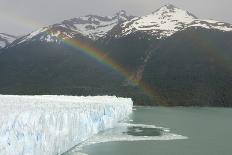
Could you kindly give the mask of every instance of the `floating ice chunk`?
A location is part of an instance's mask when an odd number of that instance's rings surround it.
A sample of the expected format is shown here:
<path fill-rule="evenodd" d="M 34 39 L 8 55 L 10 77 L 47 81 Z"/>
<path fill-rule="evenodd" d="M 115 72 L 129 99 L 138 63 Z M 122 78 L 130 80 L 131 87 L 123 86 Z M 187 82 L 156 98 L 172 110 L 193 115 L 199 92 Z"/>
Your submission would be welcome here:
<path fill-rule="evenodd" d="M 74 148 L 66 153 L 65 155 L 78 155 L 82 153 L 84 147 L 91 145 L 102 143 L 113 142 L 130 141 L 128 142 L 137 141 L 158 141 L 177 140 L 181 140 L 188 139 L 188 137 L 172 133 L 171 133 L 169 129 L 161 127 L 158 127 L 154 125 L 138 124 L 124 123 L 120 123 L 114 128 L 100 133 L 95 135 Z"/>

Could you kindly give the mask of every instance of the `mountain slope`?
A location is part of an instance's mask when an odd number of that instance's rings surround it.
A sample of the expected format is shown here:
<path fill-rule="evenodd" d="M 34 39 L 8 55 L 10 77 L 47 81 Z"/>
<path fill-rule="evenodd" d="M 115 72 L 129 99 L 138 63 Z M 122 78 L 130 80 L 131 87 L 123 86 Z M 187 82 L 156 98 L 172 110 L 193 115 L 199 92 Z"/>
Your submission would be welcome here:
<path fill-rule="evenodd" d="M 230 68 L 232 60 L 231 50 L 232 38 L 231 25 L 224 23 L 211 20 L 200 20 L 192 14 L 168 4 L 149 15 L 126 20 L 122 17 L 124 13 L 119 13 L 120 16 L 110 17 L 88 16 L 65 21 L 61 23 L 42 28 L 25 36 L 18 39 L 6 48 L 1 50 L 0 59 L 0 94 L 54 94 L 89 95 L 115 95 L 128 97 L 132 97 L 136 104 L 143 105 L 167 105 L 171 106 L 178 105 L 191 106 L 189 105 L 212 106 L 232 106 L 230 94 L 232 93 L 232 73 Z M 84 45 L 97 49 L 102 57 L 109 57 L 127 73 L 126 77 L 90 56 L 91 54 L 78 47 Z M 138 82 L 140 84 L 129 82 L 129 78 Z M 69 41 L 73 43 L 77 42 L 80 44 L 70 46 Z M 143 88 L 146 83 L 150 88 Z M 153 97 L 147 92 L 154 92 Z M 96 29 L 88 29 L 92 25 Z M 105 27 L 103 32 L 101 26 Z"/>
<path fill-rule="evenodd" d="M 224 32 L 228 32 L 232 31 L 232 25 L 230 24 L 213 20 L 203 19 L 205 20 L 199 19 L 194 15 L 185 10 L 183 10 L 172 5 L 165 5 L 152 13 L 148 15 L 139 17 L 130 16 L 123 10 L 119 12 L 112 16 L 108 16 L 104 17 L 96 15 L 89 15 L 82 17 L 75 18 L 68 20 L 64 20 L 63 22 L 48 26 L 37 30 L 17 40 L 10 46 L 14 46 L 23 43 L 32 41 L 53 42 L 60 43 L 60 39 L 67 39 L 74 38 L 81 35 L 90 39 L 94 41 L 102 40 L 103 42 L 113 38 L 113 39 L 127 36 L 128 35 L 140 35 L 140 39 L 142 37 L 152 39 L 164 39 L 169 37 L 177 32 L 185 30 L 192 27 L 195 28 L 202 28 L 214 30 L 219 30 Z"/>
<path fill-rule="evenodd" d="M 15 40 L 16 40 L 17 37 L 7 34 L 3 33 L 0 33 L 0 49 L 5 47 L 11 43 Z"/>
<path fill-rule="evenodd" d="M 74 31 L 77 31 L 93 40 L 96 40 L 106 35 L 108 31 L 109 31 L 115 26 L 125 21 L 129 20 L 133 18 L 133 16 L 130 16 L 123 10 L 118 12 L 113 16 L 108 16 L 104 17 L 95 15 L 88 15 L 84 17 L 75 18 L 68 20 L 63 21 L 61 24 L 57 24 L 57 25 L 68 28 Z"/>
<path fill-rule="evenodd" d="M 115 73 L 96 62 L 96 60 L 89 57 L 84 54 L 78 49 L 73 48 L 62 43 L 61 44 L 41 42 L 32 42 L 28 44 L 24 44 L 10 48 L 4 49 L 0 56 L 0 68 L 1 72 L 0 83 L 0 92 L 6 94 L 66 94 L 70 94 L 83 95 L 82 91 L 87 94 L 91 94 L 94 92 L 102 93 L 97 89 L 108 89 L 103 87 L 107 85 L 111 88 L 115 87 L 121 83 L 121 77 L 117 75 L 114 75 Z M 84 39 L 82 42 L 84 43 Z"/>
<path fill-rule="evenodd" d="M 145 81 L 153 88 L 162 95 L 168 105 L 173 105 L 191 106 L 195 105 L 200 106 L 232 106 L 231 102 L 232 100 L 231 94 L 232 92 L 232 51 L 231 53 L 232 45 L 232 32 L 224 32 L 212 30 L 200 29 L 202 28 L 194 29 L 191 28 L 175 34 L 161 43 L 157 49 L 153 48 L 151 57 L 145 67 L 143 74 L 143 81 Z"/>
<path fill-rule="evenodd" d="M 232 31 L 232 25 L 230 24 L 217 21 L 213 20 L 203 20 L 199 19 L 194 15 L 185 10 L 180 9 L 172 5 L 165 5 L 151 14 L 145 16 L 137 17 L 125 22 L 118 27 L 117 28 L 116 32 L 114 32 L 114 37 L 121 37 L 134 33 L 139 32 L 143 32 L 150 36 L 151 36 L 155 37 L 159 39 L 163 39 L 168 37 L 176 33 L 177 32 L 182 31 L 188 28 L 193 27 L 199 27 L 208 29 L 212 29 L 224 31 Z"/>
<path fill-rule="evenodd" d="M 37 41 L 44 42 L 53 42 L 60 44 L 62 39 L 63 40 L 64 40 L 82 36 L 89 39 L 94 41 L 104 36 L 115 26 L 134 17 L 135 16 L 130 16 L 124 11 L 122 10 L 118 12 L 115 15 L 111 16 L 104 17 L 96 15 L 89 15 L 82 17 L 75 18 L 68 20 L 64 20 L 63 22 L 44 27 L 26 35 L 18 39 L 12 44 L 11 43 L 11 47 L 19 45 L 19 44 Z"/>

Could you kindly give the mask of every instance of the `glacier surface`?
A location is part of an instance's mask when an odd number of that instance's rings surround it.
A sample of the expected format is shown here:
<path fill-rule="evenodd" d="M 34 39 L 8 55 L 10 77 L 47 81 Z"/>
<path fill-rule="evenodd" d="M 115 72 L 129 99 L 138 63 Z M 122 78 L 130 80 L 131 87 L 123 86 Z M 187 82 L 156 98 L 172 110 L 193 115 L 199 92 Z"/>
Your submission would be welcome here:
<path fill-rule="evenodd" d="M 127 118 L 132 111 L 133 101 L 129 98 L 118 98 L 114 96 L 79 97 L 73 96 L 20 96 L 0 95 L 0 155 L 54 155 L 61 154 L 78 144 L 88 139 L 100 131 L 114 127 L 119 122 Z"/>

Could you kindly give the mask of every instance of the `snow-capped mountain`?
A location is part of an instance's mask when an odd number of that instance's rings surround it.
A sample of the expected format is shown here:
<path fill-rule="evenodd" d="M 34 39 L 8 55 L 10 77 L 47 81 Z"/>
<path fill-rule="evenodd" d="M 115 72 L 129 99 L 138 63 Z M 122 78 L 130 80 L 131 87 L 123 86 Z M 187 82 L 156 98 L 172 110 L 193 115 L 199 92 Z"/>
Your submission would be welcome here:
<path fill-rule="evenodd" d="M 88 15 L 84 17 L 75 18 L 68 20 L 63 21 L 61 24 L 57 24 L 56 26 L 60 26 L 71 29 L 71 30 L 80 32 L 82 34 L 94 40 L 98 40 L 97 39 L 106 35 L 108 31 L 109 31 L 115 26 L 125 21 L 129 20 L 133 18 L 133 16 L 129 16 L 124 10 L 121 10 L 113 16 L 109 16 L 103 17 L 95 15 Z"/>
<path fill-rule="evenodd" d="M 0 62 L 0 94 L 57 94 L 80 95 L 95 95 L 108 94 L 132 97 L 136 104 L 143 105 L 167 105 L 178 106 L 182 105 L 219 106 L 232 106 L 231 101 L 232 83 L 231 79 L 232 75 L 232 70 L 231 66 L 232 58 L 232 25 L 212 20 L 202 20 L 190 13 L 171 5 L 167 5 L 146 16 L 130 18 L 123 10 L 112 17 L 103 17 L 92 15 L 87 16 L 64 21 L 60 23 L 42 28 L 16 40 L 5 48 L 1 49 Z M 73 48 L 69 46 L 70 42 L 62 40 L 71 38 L 97 49 L 101 57 L 106 56 L 111 59 L 126 71 L 131 74 L 129 78 L 125 78 L 92 58 L 92 53 L 84 52 L 79 48 Z M 127 79 L 130 79 L 147 84 L 151 88 L 160 93 L 151 98 L 135 84 Z"/>
<path fill-rule="evenodd" d="M 78 37 L 85 38 L 95 41 L 101 38 L 118 38 L 126 36 L 137 32 L 141 32 L 151 37 L 159 39 L 163 39 L 173 35 L 177 32 L 185 30 L 192 27 L 195 28 L 201 28 L 217 30 L 222 31 L 232 31 L 232 25 L 230 24 L 213 20 L 205 20 L 199 19 L 194 15 L 185 10 L 176 7 L 172 5 L 166 5 L 148 15 L 137 17 L 128 15 L 124 10 L 118 12 L 112 16 L 106 16 L 104 17 L 96 15 L 89 15 L 82 17 L 75 18 L 68 20 L 64 20 L 63 22 L 48 26 L 37 30 L 25 36 L 18 39 L 11 46 L 17 45 L 24 42 L 31 41 L 51 42 L 60 43 L 62 39 L 74 38 Z"/>
<path fill-rule="evenodd" d="M 166 38 L 170 36 L 179 31 L 185 30 L 186 29 L 190 27 L 199 27 L 209 29 L 214 29 L 224 31 L 232 31 L 232 25 L 225 23 L 213 20 L 203 20 L 199 19 L 194 15 L 185 10 L 180 9 L 172 5 L 166 5 L 152 13 L 148 15 L 140 17 L 136 17 L 128 21 L 127 21 L 120 25 L 120 28 L 117 29 L 121 32 L 114 33 L 115 37 L 119 37 L 134 33 L 140 31 L 140 32 L 144 32 L 159 39 Z"/>
<path fill-rule="evenodd" d="M 18 39 L 7 47 L 12 47 L 19 44 L 27 42 L 28 43 L 32 41 L 48 42 L 59 43 L 63 40 L 61 39 L 67 39 L 72 38 L 76 35 L 82 35 L 77 31 L 73 31 L 67 28 L 61 26 L 55 25 L 51 25 L 53 26 L 44 27 L 37 30 L 29 34 Z"/>
<path fill-rule="evenodd" d="M 17 45 L 24 42 L 31 41 L 38 41 L 53 42 L 60 43 L 62 39 L 66 39 L 76 37 L 76 36 L 81 37 L 85 37 L 94 41 L 104 36 L 115 26 L 133 18 L 134 18 L 134 16 L 130 16 L 123 10 L 121 10 L 114 15 L 112 16 L 108 16 L 104 17 L 96 15 L 89 15 L 82 17 L 75 18 L 68 20 L 64 20 L 63 22 L 48 26 L 37 30 L 19 39 L 15 42 L 11 46 Z"/>
<path fill-rule="evenodd" d="M 0 33 L 0 49 L 5 47 L 11 43 L 15 40 L 16 40 L 17 37 L 16 36 L 8 35 L 10 34 Z"/>

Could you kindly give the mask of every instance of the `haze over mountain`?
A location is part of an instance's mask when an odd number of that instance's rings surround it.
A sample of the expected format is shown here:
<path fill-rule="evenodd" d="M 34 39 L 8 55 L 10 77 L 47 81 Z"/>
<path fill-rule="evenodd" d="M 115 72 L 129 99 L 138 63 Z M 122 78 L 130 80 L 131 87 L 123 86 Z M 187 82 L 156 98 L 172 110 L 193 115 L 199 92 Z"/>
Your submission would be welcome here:
<path fill-rule="evenodd" d="M 218 21 L 205 19 L 200 19 L 188 11 L 178 8 L 172 5 L 166 5 L 151 13 L 140 17 L 136 17 L 129 15 L 124 11 L 120 11 L 111 17 L 103 17 L 96 15 L 90 15 L 75 18 L 42 28 L 17 39 L 12 43 L 0 51 L 0 70 L 2 74 L 0 78 L 0 94 L 51 94 L 96 95 L 107 94 L 111 95 L 128 96 L 133 98 L 136 104 L 161 105 L 171 105 L 232 106 L 231 102 L 232 84 L 232 60 L 232 25 L 230 24 Z M 70 46 L 69 41 L 98 49 L 103 57 L 108 57 L 128 71 L 127 77 L 122 76 L 111 69 L 99 63 L 90 56 L 92 54 L 84 52 L 80 47 Z M 147 94 L 146 90 L 141 89 L 143 83 L 149 85 L 153 91 L 152 97 Z M 139 82 L 137 83 L 131 83 L 129 79 Z"/>

